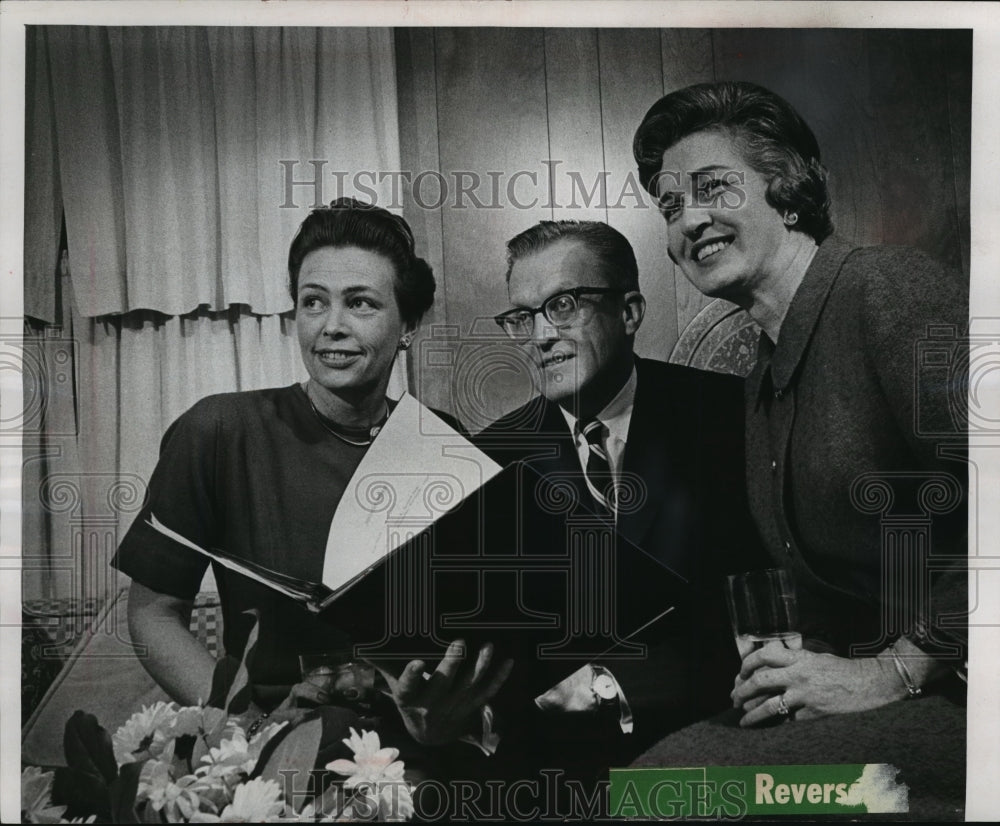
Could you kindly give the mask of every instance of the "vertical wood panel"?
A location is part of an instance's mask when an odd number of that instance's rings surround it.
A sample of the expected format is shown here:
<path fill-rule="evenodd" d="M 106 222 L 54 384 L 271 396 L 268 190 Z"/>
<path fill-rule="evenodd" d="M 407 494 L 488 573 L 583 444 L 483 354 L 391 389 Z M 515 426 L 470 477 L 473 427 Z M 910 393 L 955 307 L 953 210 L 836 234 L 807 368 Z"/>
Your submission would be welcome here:
<path fill-rule="evenodd" d="M 947 53 L 961 44 L 967 32 L 916 32 L 874 31 L 866 34 L 869 43 L 867 72 L 871 80 L 873 106 L 878 116 L 876 135 L 880 164 L 878 187 L 883 193 L 883 230 L 885 243 L 915 245 L 958 269 L 964 265 L 956 194 L 955 159 L 951 127 Z M 967 190 L 958 198 L 967 206 Z M 961 109 L 960 98 L 952 102 Z"/>
<path fill-rule="evenodd" d="M 971 151 L 971 101 L 972 32 L 948 32 L 942 45 L 947 83 L 948 108 L 951 143 L 951 163 L 954 179 L 952 183 L 956 194 L 957 232 L 963 272 L 969 278 L 971 253 L 970 226 Z"/>
<path fill-rule="evenodd" d="M 643 291 L 647 298 L 647 316 L 636 340 L 636 348 L 642 355 L 666 360 L 677 338 L 677 318 L 674 280 L 665 275 L 667 255 L 666 235 L 653 215 L 655 206 L 639 184 L 631 149 L 634 132 L 646 110 L 664 92 L 659 30 L 622 30 L 604 29 L 598 34 L 605 164 L 608 175 L 608 223 L 623 233 L 635 248 Z"/>
<path fill-rule="evenodd" d="M 553 165 L 553 219 L 606 221 L 607 213 L 597 194 L 592 200 L 588 197 L 604 166 L 600 79 L 598 68 L 597 30 L 547 29 L 544 40 L 550 157 L 558 166 Z"/>
<path fill-rule="evenodd" d="M 496 336 L 500 334 L 491 316 L 508 306 L 505 278 L 505 241 L 540 220 L 550 218 L 546 167 L 541 162 L 549 157 L 545 80 L 544 37 L 541 29 L 496 29 L 439 29 L 436 44 L 440 167 L 454 190 L 454 173 L 466 171 L 478 174 L 484 181 L 475 191 L 485 208 L 476 206 L 466 198 L 451 197 L 443 209 L 445 285 L 449 324 L 458 324 L 463 336 Z M 451 407 L 471 429 L 483 426 L 485 421 L 472 421 L 464 404 L 479 406 L 481 416 L 495 417 L 527 401 L 534 392 L 530 374 L 521 368 L 509 345 L 499 344 L 475 355 L 480 363 L 471 372 L 458 375 Z M 501 184 L 495 194 L 487 172 L 502 172 Z M 457 361 L 467 357 L 468 350 L 457 354 Z"/>
<path fill-rule="evenodd" d="M 437 286 L 435 305 L 426 318 L 409 354 L 408 363 L 410 386 L 424 403 L 440 409 L 447 407 L 448 391 L 446 377 L 439 372 L 421 370 L 419 361 L 424 348 L 423 343 L 433 325 L 446 323 L 448 314 L 442 214 L 440 210 L 424 209 L 413 197 L 412 180 L 424 170 L 437 170 L 439 166 L 438 121 L 434 51 L 434 30 L 425 28 L 396 29 L 395 37 L 399 107 L 401 171 L 409 173 L 409 183 L 405 177 L 401 182 L 404 216 L 413 230 L 418 254 L 425 258 L 434 270 Z"/>
<path fill-rule="evenodd" d="M 405 169 L 441 171 L 451 189 L 449 203 L 436 210 L 418 210 L 409 192 L 406 214 L 437 272 L 440 286 L 434 321 L 451 323 L 462 333 L 499 334 L 489 317 L 506 305 L 504 241 L 539 220 L 566 218 L 606 220 L 625 234 L 635 247 L 650 310 L 636 345 L 641 354 L 667 359 L 678 333 L 705 303 L 668 261 L 662 221 L 635 178 L 630 142 L 644 112 L 664 93 L 696 82 L 728 78 L 754 81 L 789 99 L 816 132 L 830 176 L 837 231 L 858 243 L 912 243 L 957 264 L 968 262 L 969 66 L 971 39 L 966 32 L 907 33 L 818 30 L 548 30 L 460 29 L 398 32 L 401 137 Z M 498 415 L 526 400 L 524 378 L 499 369 L 481 391 L 486 406 Z M 456 412 L 455 388 L 448 371 L 419 370 L 425 400 Z M 607 171 L 607 203 L 584 206 L 580 191 L 573 209 L 570 170 L 590 189 L 602 171 Z M 483 179 L 475 194 L 498 210 L 455 202 L 455 172 L 474 172 Z M 523 178 L 517 193 L 534 203 L 524 210 L 511 204 L 505 186 L 518 170 L 534 174 L 534 182 Z M 559 161 L 551 197 L 545 160 Z M 500 192 L 492 196 L 487 172 L 502 174 Z"/>
<path fill-rule="evenodd" d="M 690 85 L 714 80 L 714 45 L 711 30 L 680 30 L 673 29 L 660 31 L 660 39 L 664 95 Z M 668 258 L 663 258 L 664 278 L 674 279 L 678 335 L 682 334 L 690 322 L 711 300 L 698 291 Z M 657 214 L 658 228 L 665 234 L 665 225 Z"/>
<path fill-rule="evenodd" d="M 834 222 L 838 232 L 850 240 L 863 244 L 878 243 L 882 236 L 882 196 L 877 185 L 879 160 L 876 137 L 876 116 L 869 98 L 864 33 L 857 31 L 722 30 L 716 33 L 716 70 L 718 77 L 745 80 L 760 84 L 782 96 L 794 106 L 816 134 L 824 163 L 831 172 L 830 183 Z"/>

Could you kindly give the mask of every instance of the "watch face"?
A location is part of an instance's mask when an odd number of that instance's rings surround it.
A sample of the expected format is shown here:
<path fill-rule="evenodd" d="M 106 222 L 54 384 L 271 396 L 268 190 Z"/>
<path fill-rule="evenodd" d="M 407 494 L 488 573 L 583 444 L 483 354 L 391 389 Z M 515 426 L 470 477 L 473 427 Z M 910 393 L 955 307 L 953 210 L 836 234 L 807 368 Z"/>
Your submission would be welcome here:
<path fill-rule="evenodd" d="M 608 674 L 597 674 L 592 683 L 593 690 L 600 699 L 607 701 L 616 698 L 618 693 L 613 680 Z"/>

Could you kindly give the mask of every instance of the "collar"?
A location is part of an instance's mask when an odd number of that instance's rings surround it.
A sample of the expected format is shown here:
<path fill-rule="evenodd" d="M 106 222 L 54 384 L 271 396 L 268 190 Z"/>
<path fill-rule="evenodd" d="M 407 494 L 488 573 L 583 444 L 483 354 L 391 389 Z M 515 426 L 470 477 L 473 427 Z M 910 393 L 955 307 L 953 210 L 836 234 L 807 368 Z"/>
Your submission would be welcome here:
<path fill-rule="evenodd" d="M 622 442 L 626 441 L 634 403 L 637 384 L 637 374 L 634 365 L 629 378 L 613 399 L 604 407 L 596 417 L 608 428 L 609 438 L 616 438 Z M 577 418 L 560 406 L 558 407 L 575 439 L 577 433 Z"/>
<path fill-rule="evenodd" d="M 804 354 L 830 291 L 846 259 L 856 247 L 833 235 L 821 244 L 808 268 L 783 320 L 776 346 L 762 331 L 759 341 L 757 362 L 747 381 L 748 396 L 754 400 L 755 406 L 759 405 L 762 390 L 783 390 L 787 388 Z"/>

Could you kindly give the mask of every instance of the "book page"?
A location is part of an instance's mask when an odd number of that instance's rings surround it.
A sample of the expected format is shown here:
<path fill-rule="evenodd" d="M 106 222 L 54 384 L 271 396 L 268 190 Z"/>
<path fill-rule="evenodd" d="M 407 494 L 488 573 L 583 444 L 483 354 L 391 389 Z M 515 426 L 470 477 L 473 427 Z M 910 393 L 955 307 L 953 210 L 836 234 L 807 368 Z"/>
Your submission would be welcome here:
<path fill-rule="evenodd" d="M 340 589 L 458 505 L 498 473 L 501 467 L 411 395 L 404 394 L 354 474 L 335 512 L 328 537 L 322 583 L 334 591 Z"/>

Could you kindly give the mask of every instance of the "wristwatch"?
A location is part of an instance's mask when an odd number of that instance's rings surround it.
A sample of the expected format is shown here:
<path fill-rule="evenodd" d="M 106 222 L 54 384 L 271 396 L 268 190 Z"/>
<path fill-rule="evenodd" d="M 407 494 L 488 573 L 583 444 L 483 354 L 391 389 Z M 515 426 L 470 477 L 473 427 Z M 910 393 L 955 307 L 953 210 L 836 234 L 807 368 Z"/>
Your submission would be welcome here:
<path fill-rule="evenodd" d="M 600 710 L 606 707 L 610 709 L 616 709 L 619 725 L 623 733 L 631 733 L 633 729 L 633 719 L 630 707 L 617 681 L 609 670 L 602 666 L 591 664 L 592 673 L 591 688 Z"/>
<path fill-rule="evenodd" d="M 599 705 L 607 705 L 612 703 L 618 699 L 619 693 L 617 682 L 608 670 L 601 666 L 592 665 L 592 676 L 591 689 Z"/>

